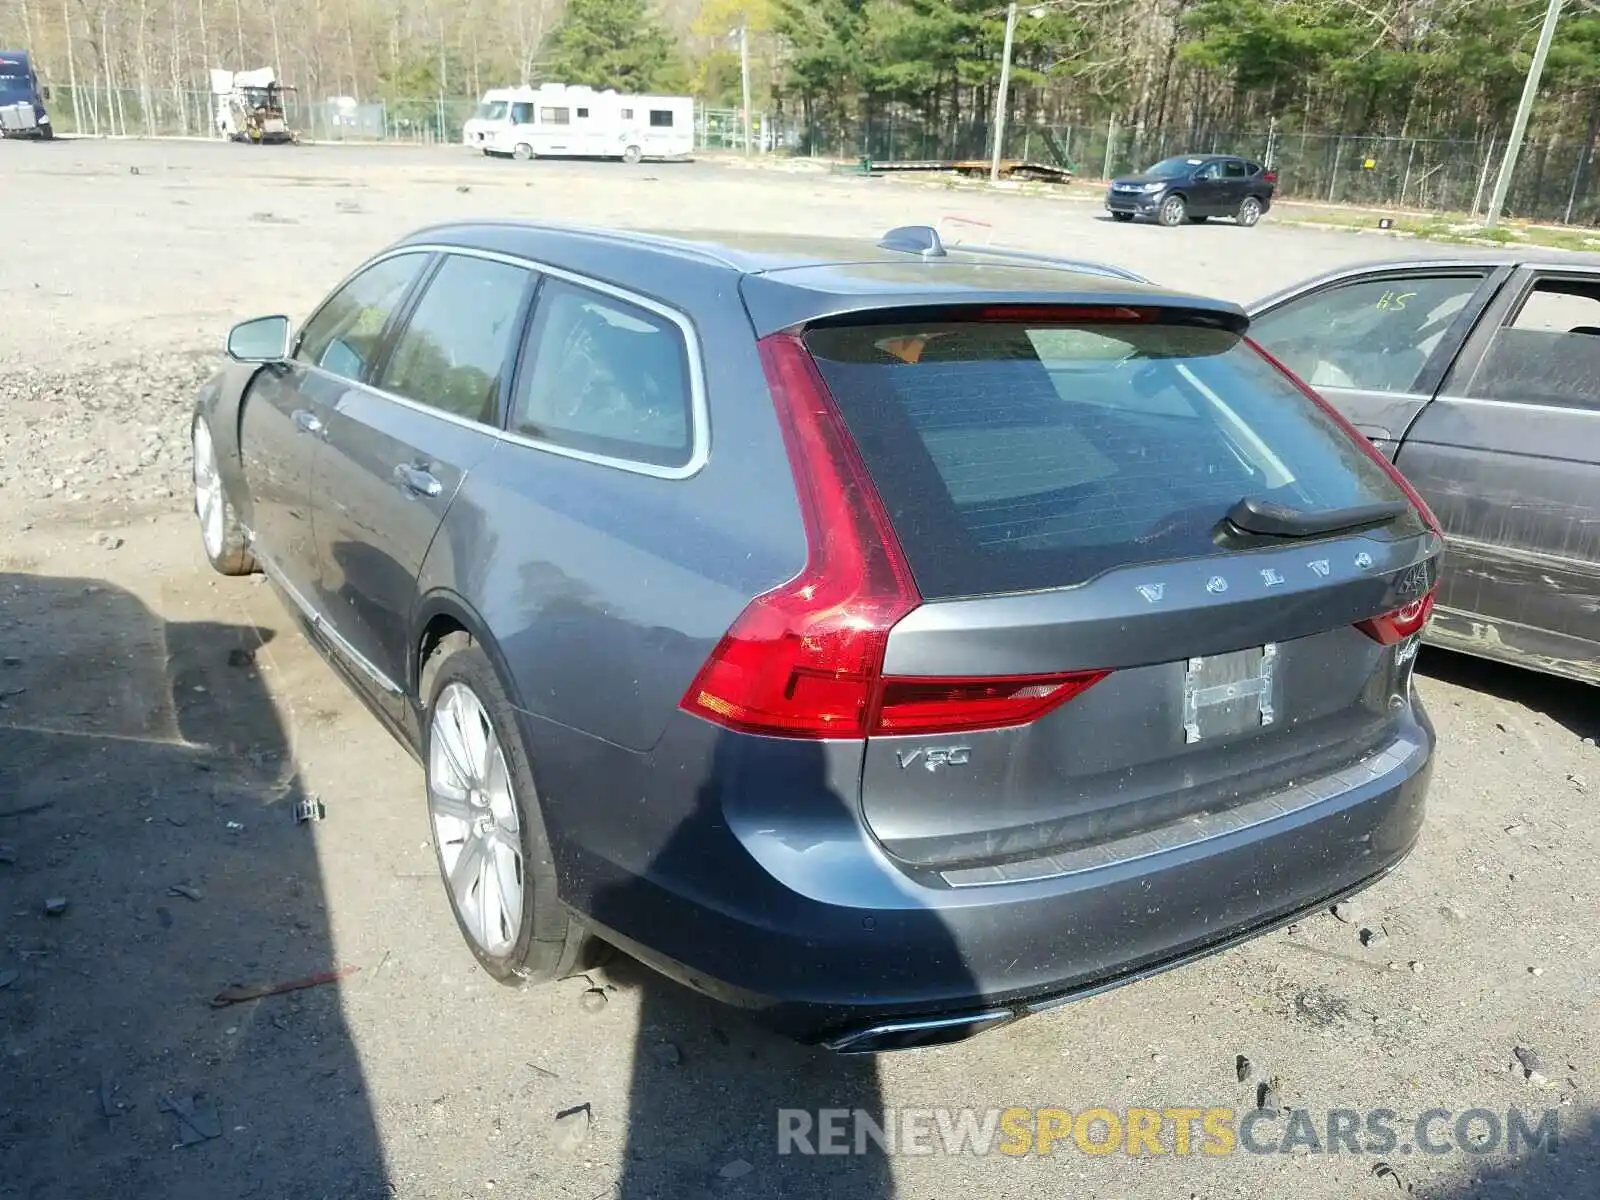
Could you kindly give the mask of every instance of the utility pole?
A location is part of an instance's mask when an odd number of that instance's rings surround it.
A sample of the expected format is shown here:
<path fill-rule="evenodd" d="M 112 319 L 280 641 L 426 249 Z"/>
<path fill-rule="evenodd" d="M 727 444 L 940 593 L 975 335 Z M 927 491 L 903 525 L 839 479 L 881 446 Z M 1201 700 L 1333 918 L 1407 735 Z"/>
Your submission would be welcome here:
<path fill-rule="evenodd" d="M 1547 56 L 1560 15 L 1566 0 L 1550 0 L 1539 38 L 1525 83 L 1485 222 L 1487 228 L 1495 227 L 1506 202 L 1509 188 Z"/>
<path fill-rule="evenodd" d="M 1018 5 L 1014 1 L 1008 5 L 1007 11 L 1001 69 L 994 123 L 994 133 L 990 177 L 991 183 L 998 183 L 1007 111 L 1014 35 L 1018 17 Z"/>
<path fill-rule="evenodd" d="M 743 124 L 744 155 L 749 158 L 751 152 L 751 135 L 752 125 L 749 59 L 748 19 L 741 21 L 739 32 Z"/>

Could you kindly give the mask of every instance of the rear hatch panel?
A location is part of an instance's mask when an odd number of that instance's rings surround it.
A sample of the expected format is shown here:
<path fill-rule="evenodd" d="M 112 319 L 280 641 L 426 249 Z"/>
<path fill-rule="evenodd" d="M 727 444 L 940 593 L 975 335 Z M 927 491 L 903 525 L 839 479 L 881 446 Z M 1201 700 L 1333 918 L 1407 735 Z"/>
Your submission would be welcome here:
<path fill-rule="evenodd" d="M 1210 311 L 1112 309 L 1107 312 L 989 307 L 973 313 L 854 313 L 805 337 L 885 507 L 925 603 L 894 625 L 882 669 L 888 677 L 947 681 L 1105 670 L 1105 677 L 1030 723 L 954 734 L 869 737 L 860 797 L 864 821 L 887 851 L 912 869 L 971 869 L 1124 840 L 1237 807 L 1381 755 L 1402 734 L 1415 639 L 1385 646 L 1358 625 L 1422 597 L 1435 586 L 1440 539 L 1412 506 L 1378 527 L 1311 537 L 1259 536 L 1229 524 L 1227 514 L 1245 497 L 1309 514 L 1391 504 L 1406 494 L 1363 447 Z"/>

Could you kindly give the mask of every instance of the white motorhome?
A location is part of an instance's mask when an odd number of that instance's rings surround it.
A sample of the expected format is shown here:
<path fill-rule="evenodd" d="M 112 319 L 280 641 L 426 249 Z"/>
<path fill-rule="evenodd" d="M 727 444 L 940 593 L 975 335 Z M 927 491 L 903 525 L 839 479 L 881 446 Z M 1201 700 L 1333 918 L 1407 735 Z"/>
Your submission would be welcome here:
<path fill-rule="evenodd" d="M 635 163 L 644 158 L 678 158 L 691 156 L 694 149 L 694 111 L 691 97 L 627 94 L 584 86 L 547 83 L 535 88 L 500 89 L 486 93 L 479 117 L 467 124 L 466 142 L 487 154 L 506 155 L 523 160 L 541 156 L 612 158 Z"/>

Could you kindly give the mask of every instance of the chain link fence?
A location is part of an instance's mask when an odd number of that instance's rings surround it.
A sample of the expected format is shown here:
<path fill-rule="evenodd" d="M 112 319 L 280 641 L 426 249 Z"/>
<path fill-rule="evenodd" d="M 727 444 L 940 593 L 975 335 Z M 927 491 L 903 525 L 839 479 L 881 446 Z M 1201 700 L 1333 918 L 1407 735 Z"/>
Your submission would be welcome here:
<path fill-rule="evenodd" d="M 282 94 L 286 121 L 306 141 L 394 141 L 418 144 L 461 142 L 464 123 L 474 115 L 479 103 L 467 97 L 395 98 L 361 101 L 350 97 L 313 100 L 294 90 Z M 218 137 L 215 97 L 201 90 L 109 89 L 91 85 L 54 88 L 48 106 L 58 133 L 94 136 L 170 137 Z M 745 138 L 741 109 L 695 106 L 695 143 L 697 148 L 743 151 Z M 752 116 L 750 144 L 758 153 L 797 149 L 799 135 L 783 126 L 770 114 L 757 112 Z"/>
<path fill-rule="evenodd" d="M 1301 134 L 1277 130 L 1184 132 L 1138 130 L 1103 121 L 1092 125 L 1060 125 L 1016 120 L 1007 124 L 1002 158 L 1066 167 L 1080 180 L 1098 180 L 1136 172 L 1171 154 L 1234 153 L 1263 163 L 1279 173 L 1278 194 L 1285 198 L 1320 203 L 1474 214 L 1486 209 L 1506 141 L 1384 137 L 1360 134 Z M 890 107 L 847 122 L 815 121 L 796 142 L 800 152 L 846 159 L 866 157 L 878 162 L 986 161 L 993 151 L 989 123 L 970 121 L 931 126 L 925 119 Z M 1524 144 L 1506 206 L 1511 215 L 1535 220 L 1600 225 L 1600 198 L 1594 160 L 1580 141 L 1531 139 Z"/>
<path fill-rule="evenodd" d="M 1069 126 L 1021 120 L 1007 125 L 1003 157 L 1065 167 L 1086 181 L 1133 172 L 1171 154 L 1232 153 L 1255 159 L 1278 171 L 1280 197 L 1313 202 L 1475 214 L 1483 211 L 1494 185 L 1504 142 L 1281 132 L 1155 132 L 1105 123 Z M 892 105 L 846 121 L 801 123 L 785 112 L 753 113 L 750 150 L 759 153 L 793 153 L 886 162 L 980 160 L 992 153 L 989 123 L 972 121 L 933 125 L 918 115 Z M 315 99 L 293 90 L 283 95 L 287 122 L 306 140 L 458 144 L 478 101 L 461 97 L 359 99 L 350 97 Z M 55 88 L 49 106 L 58 132 L 100 136 L 217 136 L 215 98 L 203 90 L 105 88 L 94 84 Z M 1513 216 L 1591 226 L 1600 225 L 1600 198 L 1592 156 L 1581 142 L 1533 139 L 1525 143 L 1507 203 Z M 696 149 L 743 151 L 745 136 L 741 110 L 696 105 Z"/>
<path fill-rule="evenodd" d="M 286 122 L 305 139 L 323 141 L 369 141 L 392 140 L 420 143 L 460 142 L 463 125 L 477 109 L 477 100 L 449 97 L 385 99 L 362 101 L 350 97 L 313 100 L 294 90 L 282 94 Z M 48 105 L 57 132 L 93 136 L 218 136 L 215 97 L 203 90 L 112 89 L 83 86 L 54 88 Z"/>

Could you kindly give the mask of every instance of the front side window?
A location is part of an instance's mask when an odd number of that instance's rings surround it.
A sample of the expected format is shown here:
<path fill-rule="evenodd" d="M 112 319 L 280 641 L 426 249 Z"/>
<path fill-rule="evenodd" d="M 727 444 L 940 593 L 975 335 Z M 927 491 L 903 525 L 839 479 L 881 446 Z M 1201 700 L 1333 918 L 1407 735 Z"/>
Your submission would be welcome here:
<path fill-rule="evenodd" d="M 670 128 L 674 126 L 674 113 L 670 110 L 651 109 L 650 114 L 650 126 L 658 128 Z"/>
<path fill-rule="evenodd" d="M 511 120 L 514 125 L 532 124 L 534 106 L 530 103 L 517 103 L 511 107 Z"/>
<path fill-rule="evenodd" d="M 1456 274 L 1365 279 L 1330 287 L 1290 301 L 1252 321 L 1251 337 L 1311 385 L 1392 393 L 1408 393 L 1452 323 L 1484 282 L 1481 271 Z"/>
<path fill-rule="evenodd" d="M 527 288 L 534 277 L 529 270 L 506 263 L 458 255 L 448 256 L 427 286 L 383 370 L 378 386 L 417 402 L 462 418 L 496 425 L 502 383 Z"/>
<path fill-rule="evenodd" d="M 372 265 L 351 279 L 317 311 L 304 327 L 295 359 L 351 380 L 363 382 L 379 348 L 385 329 L 429 256 L 418 252 L 396 255 Z"/>
<path fill-rule="evenodd" d="M 687 350 L 683 333 L 675 323 L 642 307 L 553 278 L 542 289 L 512 410 L 511 429 L 526 436 L 584 452 L 666 467 L 684 466 L 691 456 L 691 389 Z"/>

